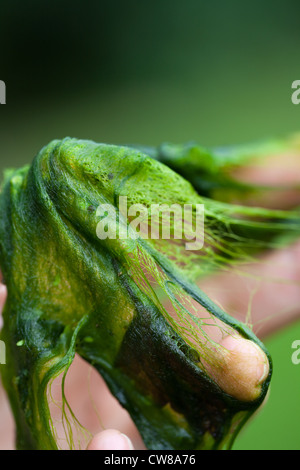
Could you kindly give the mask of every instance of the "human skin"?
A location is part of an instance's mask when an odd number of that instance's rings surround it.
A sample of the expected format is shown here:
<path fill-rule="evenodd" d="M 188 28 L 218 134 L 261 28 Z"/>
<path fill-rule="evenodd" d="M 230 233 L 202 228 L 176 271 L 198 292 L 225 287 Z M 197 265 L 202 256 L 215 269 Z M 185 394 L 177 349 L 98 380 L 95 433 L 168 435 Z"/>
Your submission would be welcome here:
<path fill-rule="evenodd" d="M 245 276 L 235 271 L 223 273 L 201 282 L 201 288 L 225 309 L 228 313 L 252 325 L 254 332 L 261 340 L 285 325 L 299 318 L 299 308 L 300 294 L 299 290 L 300 274 L 300 241 L 287 249 L 270 253 L 261 257 L 258 262 L 247 267 Z M 145 447 L 140 436 L 129 415 L 110 394 L 104 382 L 94 369 L 77 356 L 68 373 L 65 390 L 67 398 L 79 421 L 95 435 L 87 446 L 88 450 L 119 450 L 144 449 Z M 0 391 L 0 449 L 14 449 L 14 428 L 13 419 L 3 391 Z M 243 352 L 243 343 L 231 341 L 227 339 L 225 345 L 232 353 Z M 0 302 L 2 310 L 6 297 L 6 286 L 0 285 Z M 250 316 L 248 310 L 250 300 L 252 307 Z M 254 170 L 254 179 L 258 178 Z M 289 170 L 289 184 L 291 175 Z"/>
<path fill-rule="evenodd" d="M 129 415 L 109 392 L 105 383 L 96 371 L 77 356 L 67 376 L 66 387 L 66 393 L 72 409 L 76 410 L 76 415 L 83 425 L 90 429 L 94 435 L 87 448 L 91 450 L 117 450 L 146 449 L 136 428 Z M 273 295 L 270 295 L 271 284 L 262 287 L 257 300 L 260 307 L 252 317 L 254 332 L 262 339 L 281 328 L 288 323 L 295 321 L 299 318 L 300 291 L 299 287 L 300 277 L 300 241 L 282 252 L 270 254 L 263 259 L 266 271 L 276 263 L 282 278 L 288 279 L 292 282 L 282 285 L 280 290 L 272 288 Z M 4 391 L 0 388 L 0 449 L 14 449 L 14 421 Z M 225 275 L 222 280 L 223 284 L 219 291 L 219 297 L 222 301 L 222 305 L 228 305 L 234 310 L 247 303 L 247 289 L 243 283 L 244 278 L 238 278 L 235 274 L 235 282 L 239 281 L 240 295 L 238 299 L 229 288 L 230 282 Z M 6 286 L 0 285 L 0 306 L 2 310 L 6 297 Z M 278 306 L 284 303 L 286 315 L 273 316 L 273 312 L 278 312 Z M 216 289 L 212 288 L 212 278 L 207 284 L 207 290 L 211 289 L 216 296 Z M 235 344 L 230 343 L 233 349 L 241 347 L 241 343 Z M 98 414 L 101 420 L 100 425 L 94 406 L 98 409 Z M 221 285 L 219 276 L 218 285 Z M 129 436 L 130 442 L 125 436 Z"/>

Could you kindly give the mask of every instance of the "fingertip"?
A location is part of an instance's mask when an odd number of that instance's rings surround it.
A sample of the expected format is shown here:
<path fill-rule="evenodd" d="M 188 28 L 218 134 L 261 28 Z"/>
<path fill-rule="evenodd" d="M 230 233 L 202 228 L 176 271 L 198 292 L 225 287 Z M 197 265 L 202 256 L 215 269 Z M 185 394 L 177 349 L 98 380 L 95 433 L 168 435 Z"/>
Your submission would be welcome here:
<path fill-rule="evenodd" d="M 118 431 L 113 429 L 109 429 L 101 432 L 95 435 L 87 447 L 87 450 L 132 450 L 134 449 L 131 441 L 128 436 Z"/>
<path fill-rule="evenodd" d="M 245 372 L 250 369 L 251 373 L 250 382 L 252 381 L 258 386 L 262 384 L 266 379 L 269 373 L 269 363 L 266 355 L 264 352 L 257 344 L 250 340 L 243 338 L 239 335 L 234 335 L 232 336 L 227 336 L 221 343 L 223 347 L 230 351 L 234 353 L 234 360 L 239 360 L 244 368 Z"/>
<path fill-rule="evenodd" d="M 234 379 L 232 383 L 232 392 L 234 392 L 238 398 L 244 401 L 251 401 L 257 398 L 261 392 L 261 386 L 266 379 L 269 373 L 269 363 L 265 352 L 256 344 L 253 341 L 243 338 L 239 335 L 225 337 L 221 344 L 230 352 L 227 360 L 227 367 L 231 372 L 231 378 Z"/>
<path fill-rule="evenodd" d="M 7 294 L 7 289 L 5 285 L 4 284 L 0 284 L 0 330 L 2 329 L 3 325 L 2 311 L 6 300 Z"/>
<path fill-rule="evenodd" d="M 5 285 L 0 283 L 0 312 L 2 311 L 4 304 L 6 300 L 7 294 L 7 289 Z"/>
<path fill-rule="evenodd" d="M 244 338 L 237 334 L 227 336 L 221 340 L 219 346 L 222 347 L 218 351 L 215 357 L 215 363 L 207 365 L 207 371 L 216 382 L 225 392 L 241 401 L 245 401 L 249 402 L 258 399 L 262 391 L 262 385 L 267 378 L 269 373 L 269 361 L 264 351 L 256 344 L 252 341 Z"/>

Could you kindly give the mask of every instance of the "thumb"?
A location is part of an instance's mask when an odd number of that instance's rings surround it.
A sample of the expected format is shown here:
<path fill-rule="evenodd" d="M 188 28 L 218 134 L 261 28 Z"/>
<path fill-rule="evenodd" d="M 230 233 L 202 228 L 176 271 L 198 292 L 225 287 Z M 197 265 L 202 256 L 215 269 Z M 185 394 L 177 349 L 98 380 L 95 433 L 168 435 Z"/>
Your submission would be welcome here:
<path fill-rule="evenodd" d="M 131 440 L 124 434 L 116 430 L 112 429 L 109 429 L 96 434 L 87 446 L 87 450 L 134 450 Z"/>

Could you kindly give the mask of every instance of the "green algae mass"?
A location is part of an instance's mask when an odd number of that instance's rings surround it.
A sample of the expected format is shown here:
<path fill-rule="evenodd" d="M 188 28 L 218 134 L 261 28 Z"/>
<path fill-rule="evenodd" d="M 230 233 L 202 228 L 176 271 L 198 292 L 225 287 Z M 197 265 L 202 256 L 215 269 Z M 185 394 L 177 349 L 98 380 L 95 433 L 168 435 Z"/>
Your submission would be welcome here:
<path fill-rule="evenodd" d="M 66 373 L 76 352 L 101 374 L 113 394 L 130 414 L 141 434 L 146 446 L 151 449 L 213 449 L 230 448 L 238 431 L 263 401 L 268 389 L 272 371 L 271 360 L 263 345 L 246 326 L 232 318 L 202 292 L 195 282 L 208 270 L 246 260 L 285 233 L 299 233 L 299 211 L 273 211 L 227 204 L 209 198 L 185 178 L 146 149 L 102 144 L 69 138 L 52 142 L 41 150 L 30 165 L 20 169 L 6 171 L 0 198 L 0 265 L 9 292 L 4 311 L 4 326 L 0 337 L 6 343 L 7 364 L 1 368 L 3 382 L 9 397 L 16 424 L 16 444 L 18 449 L 57 449 L 57 443 L 49 409 L 48 387 L 53 378 Z M 201 365 L 201 358 L 209 356 L 209 349 L 203 339 L 203 324 L 186 305 L 188 301 L 196 303 L 207 312 L 212 321 L 217 319 L 259 345 L 267 354 L 270 362 L 270 373 L 262 388 L 261 396 L 253 402 L 242 402 L 226 394 L 209 376 Z M 116 209 L 118 227 L 124 224 L 118 206 L 119 196 L 126 196 L 129 204 L 142 204 L 149 208 L 152 204 L 205 204 L 205 242 L 202 250 L 187 252 L 181 240 L 101 238 L 97 237 L 98 206 L 108 203 Z M 164 299 L 168 299 L 173 309 L 173 314 L 164 307 Z"/>

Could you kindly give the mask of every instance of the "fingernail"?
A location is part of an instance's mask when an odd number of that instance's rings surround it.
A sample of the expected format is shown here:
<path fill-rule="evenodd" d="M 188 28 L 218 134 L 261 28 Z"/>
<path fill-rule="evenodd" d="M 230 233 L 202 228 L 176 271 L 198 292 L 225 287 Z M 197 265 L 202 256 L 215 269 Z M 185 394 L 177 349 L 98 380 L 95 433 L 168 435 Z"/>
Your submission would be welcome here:
<path fill-rule="evenodd" d="M 268 375 L 269 371 L 269 365 L 267 357 L 263 351 L 258 345 L 253 342 L 252 345 L 254 347 L 258 350 L 261 360 L 260 362 L 258 358 L 257 375 L 257 384 L 259 385 L 263 383 L 266 379 Z"/>
<path fill-rule="evenodd" d="M 123 437 L 127 443 L 127 444 L 129 448 L 128 450 L 134 450 L 133 444 L 132 443 L 128 436 L 122 433 L 121 432 L 121 436 L 123 436 Z"/>
<path fill-rule="evenodd" d="M 257 372 L 258 380 L 258 384 L 262 384 L 266 379 L 269 372 L 269 368 L 268 364 L 264 363 L 263 366 L 259 366 Z"/>

